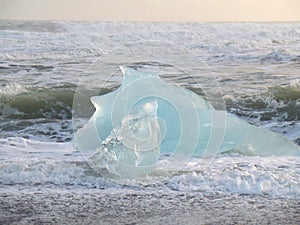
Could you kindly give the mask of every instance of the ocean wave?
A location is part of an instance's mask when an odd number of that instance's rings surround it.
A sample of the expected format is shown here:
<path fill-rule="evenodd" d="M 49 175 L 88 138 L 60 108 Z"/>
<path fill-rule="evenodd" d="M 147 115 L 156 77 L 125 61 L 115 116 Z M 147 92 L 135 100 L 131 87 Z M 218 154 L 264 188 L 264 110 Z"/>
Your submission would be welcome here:
<path fill-rule="evenodd" d="M 258 104 L 264 104 L 267 108 L 272 110 L 272 112 L 265 116 L 265 119 L 270 118 L 277 118 L 286 121 L 296 121 L 300 120 L 300 89 L 299 80 L 294 80 L 290 85 L 284 86 L 277 86 L 269 87 L 266 93 L 259 96 L 257 96 Z"/>
<path fill-rule="evenodd" d="M 32 140 L 46 141 L 57 142 L 67 142 L 73 140 L 73 132 L 72 121 L 63 119 L 64 120 L 58 119 L 38 118 L 36 119 L 2 119 L 0 126 L 1 138 L 8 138 L 13 137 L 24 138 Z"/>
<path fill-rule="evenodd" d="M 284 102 L 291 101 L 295 101 L 300 100 L 300 80 L 298 79 L 297 79 L 293 81 L 288 85 L 286 86 L 279 86 L 269 87 L 267 93 L 265 94 L 272 96 L 272 98 L 278 101 L 286 101 Z"/>
<path fill-rule="evenodd" d="M 297 24 L 283 24 L 225 23 L 142 23 L 120 22 L 70 22 L 72 21 L 24 22 L 20 21 L 14 23 L 10 22 L 7 24 L 0 23 L 0 29 L 1 37 L 0 41 L 1 49 L 0 60 L 17 60 L 56 59 L 61 60 L 82 57 L 99 57 L 106 51 L 130 42 L 148 40 L 158 40 L 177 44 L 188 48 L 204 60 L 216 62 L 231 61 L 283 62 L 288 61 L 299 61 L 299 25 Z M 20 44 L 23 39 L 27 41 Z"/>
<path fill-rule="evenodd" d="M 242 95 L 237 97 L 225 96 L 224 99 L 226 103 L 227 110 L 250 123 L 281 134 L 287 137 L 300 146 L 300 132 L 299 128 L 300 122 L 300 83 L 298 78 L 287 85 L 281 86 L 277 85 L 269 87 L 264 93 L 252 95 Z"/>
<path fill-rule="evenodd" d="M 63 26 L 62 26 L 58 23 L 54 21 L 34 21 L 8 20 L 2 21 L 4 20 L 0 21 L 0 30 L 18 31 L 35 32 L 51 32 L 55 33 L 59 32 L 63 32 L 64 30 Z"/>
<path fill-rule="evenodd" d="M 47 32 L 31 32 L 19 30 L 0 30 L 0 51 L 1 49 L 0 57 L 0 61 L 33 61 L 45 59 L 52 60 L 72 60 L 80 58 L 95 57 L 100 57 L 103 53 L 102 49 L 103 45 L 102 40 L 88 35 L 74 35 L 71 33 L 59 33 L 55 32 L 51 33 Z"/>
<path fill-rule="evenodd" d="M 83 60 L 84 58 L 91 57 L 100 57 L 103 53 L 101 49 L 95 49 L 84 47 L 82 49 L 72 50 L 68 49 L 64 49 L 60 50 L 56 49 L 55 51 L 45 51 L 41 52 L 35 51 L 34 53 L 30 52 L 26 52 L 25 48 L 22 52 L 20 52 L 0 53 L 0 60 L 5 61 L 24 61 L 47 60 L 71 60 L 78 59 Z"/>
<path fill-rule="evenodd" d="M 0 114 L 2 117 L 14 119 L 25 119 L 42 118 L 65 119 L 70 119 L 72 115 L 72 110 L 73 98 L 75 91 L 73 85 L 62 85 L 57 87 L 47 88 L 36 88 L 28 87 L 16 84 L 12 84 L 1 88 L 0 93 L 1 98 L 0 103 Z"/>
<path fill-rule="evenodd" d="M 296 61 L 300 61 L 300 55 L 286 50 L 275 50 L 267 54 L 260 57 L 261 62 L 281 62 Z"/>
<path fill-rule="evenodd" d="M 31 137 L 36 135 L 41 140 L 49 139 L 59 141 L 63 141 L 70 140 L 72 131 L 71 132 L 70 124 L 66 126 L 64 123 L 69 123 L 72 118 L 73 99 L 76 92 L 76 85 L 70 84 L 62 84 L 58 86 L 48 87 L 34 87 L 17 84 L 10 84 L 0 88 L 0 103 L 1 127 L 2 137 L 7 137 L 13 134 L 23 137 Z M 228 111 L 246 120 L 259 126 L 276 121 L 277 123 L 286 122 L 296 122 L 300 120 L 300 80 L 293 80 L 290 85 L 269 87 L 266 92 L 258 95 L 244 95 L 233 98 L 227 98 L 225 95 L 225 102 Z M 94 108 L 91 103 L 87 94 L 85 101 L 88 107 L 82 108 L 81 114 L 86 116 L 92 115 Z M 185 87 L 200 95 L 204 95 L 201 89 L 196 89 L 190 85 Z M 100 95 L 114 90 L 115 87 L 111 89 L 101 89 Z M 85 93 L 96 93 L 94 89 L 85 89 Z M 297 141 L 299 137 L 292 136 L 292 140 Z M 176 77 L 166 78 L 168 79 L 176 79 Z"/>
<path fill-rule="evenodd" d="M 296 121 L 300 120 L 300 83 L 297 78 L 288 85 L 282 86 L 272 86 L 267 88 L 267 91 L 261 94 L 251 95 L 243 95 L 236 98 L 225 97 L 227 107 L 229 110 L 233 110 L 234 113 L 240 116 L 250 117 L 259 117 L 260 121 L 267 120 L 273 120 Z"/>

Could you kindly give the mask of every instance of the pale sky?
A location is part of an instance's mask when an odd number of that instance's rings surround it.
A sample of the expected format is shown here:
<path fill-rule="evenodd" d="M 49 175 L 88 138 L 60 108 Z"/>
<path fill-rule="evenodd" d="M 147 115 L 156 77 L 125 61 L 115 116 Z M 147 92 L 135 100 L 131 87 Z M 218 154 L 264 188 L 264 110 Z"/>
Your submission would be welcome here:
<path fill-rule="evenodd" d="M 0 0 L 0 19 L 11 19 L 64 20 L 88 20 L 111 21 L 201 21 L 199 22 L 211 21 L 300 21 L 300 0 Z"/>

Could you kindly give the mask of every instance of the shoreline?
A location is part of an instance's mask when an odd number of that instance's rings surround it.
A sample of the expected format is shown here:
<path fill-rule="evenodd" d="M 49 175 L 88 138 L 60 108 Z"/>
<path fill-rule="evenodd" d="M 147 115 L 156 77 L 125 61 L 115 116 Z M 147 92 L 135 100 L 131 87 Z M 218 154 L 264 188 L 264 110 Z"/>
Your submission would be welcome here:
<path fill-rule="evenodd" d="M 114 189 L 110 190 L 93 189 L 85 188 L 64 187 L 44 188 L 44 186 L 26 187 L 0 186 L 0 224 L 118 224 L 234 224 L 300 224 L 300 219 L 299 215 L 300 203 L 300 199 L 276 198 L 271 198 L 259 195 L 217 194 L 211 194 L 200 192 L 195 192 L 191 193 L 174 191 L 164 192 L 131 190 L 127 191 Z"/>

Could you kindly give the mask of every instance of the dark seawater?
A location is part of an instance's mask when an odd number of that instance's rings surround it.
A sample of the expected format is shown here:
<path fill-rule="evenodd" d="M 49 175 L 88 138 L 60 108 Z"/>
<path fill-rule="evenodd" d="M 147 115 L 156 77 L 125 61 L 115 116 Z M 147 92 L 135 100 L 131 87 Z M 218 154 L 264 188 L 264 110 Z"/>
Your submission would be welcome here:
<path fill-rule="evenodd" d="M 205 84 L 212 93 L 219 93 L 217 101 L 211 101 L 218 108 L 218 102 L 222 103 L 221 108 L 254 125 L 282 134 L 300 146 L 300 23 L 129 23 L 117 22 L 9 21 L 2 20 L 0 25 L 0 185 L 20 185 L 45 187 L 62 186 L 71 188 L 90 187 L 103 189 L 130 190 L 134 187 L 125 187 L 103 179 L 93 172 L 85 163 L 80 154 L 74 150 L 71 142 L 73 138 L 72 113 L 73 98 L 78 86 L 78 82 L 83 79 L 89 84 L 83 91 L 94 94 L 96 89 L 101 94 L 114 90 L 121 82 L 122 74 L 118 71 L 108 85 L 104 87 L 103 82 L 108 76 L 94 67 L 109 51 L 129 43 L 153 40 L 162 42 L 160 53 L 170 58 L 179 58 L 166 48 L 166 42 L 177 45 L 194 53 L 193 74 L 188 75 L 172 69 L 172 65 L 166 65 L 155 62 L 144 62 L 143 55 L 147 58 L 147 46 L 139 51 L 140 59 L 136 59 L 132 52 L 124 52 L 115 60 L 101 65 L 113 71 L 124 61 L 131 59 L 131 67 L 138 69 L 158 70 L 163 79 L 190 89 L 200 94 L 204 92 L 194 84 Z M 256 157 L 233 155 L 219 156 L 209 170 L 203 171 L 197 170 L 198 159 L 193 159 L 186 170 L 156 186 L 159 190 L 213 192 L 267 195 L 273 197 L 284 197 L 300 199 L 300 176 L 299 157 Z M 191 65 L 190 59 L 182 57 L 179 65 Z M 88 108 L 84 115 L 92 115 L 93 109 L 87 97 Z"/>

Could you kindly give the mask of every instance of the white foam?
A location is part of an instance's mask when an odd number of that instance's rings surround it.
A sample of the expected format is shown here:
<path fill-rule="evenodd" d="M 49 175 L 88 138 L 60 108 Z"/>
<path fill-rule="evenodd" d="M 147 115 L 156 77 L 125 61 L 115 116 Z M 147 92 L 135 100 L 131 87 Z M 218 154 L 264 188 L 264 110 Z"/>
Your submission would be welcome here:
<path fill-rule="evenodd" d="M 12 83 L 8 84 L 4 85 L 6 86 L 0 87 L 0 95 L 12 96 L 16 96 L 15 95 L 28 92 L 28 88 L 26 86 L 19 83 Z"/>
<path fill-rule="evenodd" d="M 208 159 L 193 158 L 177 175 L 171 176 L 162 182 L 153 186 L 143 187 L 143 185 L 134 187 L 143 190 L 155 187 L 159 191 L 176 191 L 236 194 L 250 194 L 267 195 L 270 197 L 284 197 L 300 199 L 300 170 L 299 157 L 294 156 L 268 157 L 256 157 L 236 155 L 218 156 L 210 166 L 202 166 L 208 164 L 205 160 L 211 161 Z M 103 178 L 92 170 L 83 159 L 79 152 L 74 152 L 73 146 L 69 143 L 59 143 L 41 142 L 17 138 L 12 138 L 0 141 L 0 156 L 1 160 L 0 173 L 0 184 L 13 185 L 17 184 L 26 185 L 58 185 L 80 187 L 110 188 L 131 190 L 132 186 L 123 186 Z M 137 185 L 135 181 L 127 183 Z M 171 172 L 166 170 L 160 172 L 165 173 Z"/>
<path fill-rule="evenodd" d="M 299 39 L 299 24 L 271 24 L 235 23 L 219 23 L 213 24 L 209 23 L 139 23 L 121 22 L 117 23 L 113 22 L 65 22 L 59 21 L 54 24 L 63 28 L 58 32 L 35 32 L 4 30 L 0 31 L 2 35 L 0 40 L 1 50 L 0 59 L 5 60 L 14 60 L 51 59 L 69 59 L 80 57 L 99 56 L 104 52 L 125 43 L 146 40 L 157 40 L 175 43 L 189 48 L 196 53 L 203 59 L 214 59 L 210 56 L 222 56 L 213 60 L 232 60 L 237 61 L 250 60 L 256 60 L 260 57 L 273 61 L 280 60 L 290 60 L 299 56 L 300 46 L 294 41 Z M 22 48 L 19 43 L 22 40 L 32 40 L 25 42 Z"/>
<path fill-rule="evenodd" d="M 300 170 L 299 157 L 260 157 L 230 156 L 224 156 L 217 158 L 211 166 L 205 170 L 196 171 L 200 164 L 195 163 L 193 166 L 188 166 L 187 169 L 194 172 L 184 174 L 170 178 L 169 187 L 173 189 L 177 189 L 183 191 L 197 191 L 217 193 L 219 192 L 226 193 L 251 194 L 260 194 L 267 195 L 271 197 L 283 197 L 300 198 Z"/>

